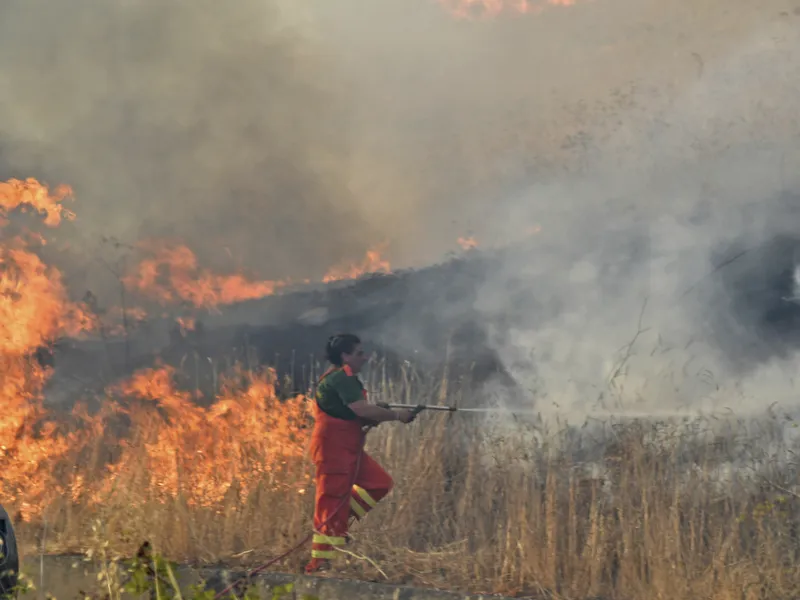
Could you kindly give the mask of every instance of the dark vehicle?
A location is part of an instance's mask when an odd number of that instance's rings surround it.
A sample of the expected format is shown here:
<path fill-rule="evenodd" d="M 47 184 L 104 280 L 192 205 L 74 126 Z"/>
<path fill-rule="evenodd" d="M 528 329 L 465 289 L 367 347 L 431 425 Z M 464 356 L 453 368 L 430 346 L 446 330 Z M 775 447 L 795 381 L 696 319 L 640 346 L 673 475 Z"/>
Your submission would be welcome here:
<path fill-rule="evenodd" d="M 19 569 L 19 557 L 16 539 L 11 520 L 6 510 L 0 505 L 0 597 L 4 600 L 17 597 L 16 591 Z"/>

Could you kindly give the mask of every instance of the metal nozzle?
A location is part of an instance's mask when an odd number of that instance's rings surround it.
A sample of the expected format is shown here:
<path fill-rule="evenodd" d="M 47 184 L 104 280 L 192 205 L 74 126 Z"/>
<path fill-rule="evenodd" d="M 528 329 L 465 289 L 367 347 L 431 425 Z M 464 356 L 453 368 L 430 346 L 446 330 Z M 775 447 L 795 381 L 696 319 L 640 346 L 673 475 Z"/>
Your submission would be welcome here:
<path fill-rule="evenodd" d="M 428 410 L 450 412 L 455 412 L 459 409 L 453 406 L 431 405 L 396 404 L 384 404 L 385 407 L 392 409 L 405 409 L 422 411 L 420 410 Z"/>

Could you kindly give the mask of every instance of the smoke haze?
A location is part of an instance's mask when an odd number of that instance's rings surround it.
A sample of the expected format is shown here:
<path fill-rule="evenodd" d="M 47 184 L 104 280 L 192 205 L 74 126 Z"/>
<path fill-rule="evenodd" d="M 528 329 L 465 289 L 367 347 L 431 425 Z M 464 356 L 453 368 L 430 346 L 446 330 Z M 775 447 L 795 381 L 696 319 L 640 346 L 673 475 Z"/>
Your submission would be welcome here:
<path fill-rule="evenodd" d="M 591 410 L 626 408 L 643 415 L 697 409 L 765 410 L 773 402 L 796 407 L 794 368 L 798 346 L 796 293 L 800 197 L 798 192 L 796 125 L 790 99 L 797 92 L 800 40 L 786 12 L 777 11 L 774 17 L 740 38 L 737 45 L 713 59 L 697 60 L 701 75 L 676 91 L 667 104 L 634 102 L 625 116 L 630 120 L 598 148 L 598 157 L 564 189 L 532 185 L 529 197 L 556 203 L 568 196 L 573 206 L 583 204 L 580 218 L 564 218 L 561 236 L 570 250 L 540 262 L 535 255 L 508 261 L 506 272 L 496 273 L 481 302 L 486 316 L 496 314 L 506 282 L 520 279 L 536 286 L 539 301 L 557 307 L 544 319 L 539 311 L 528 311 L 528 326 L 496 331 L 498 349 L 524 388 L 540 390 L 541 410 L 580 416 Z M 526 322 L 523 309 L 516 322 Z"/>
<path fill-rule="evenodd" d="M 615 366 L 619 350 L 635 336 L 640 313 L 648 332 L 637 339 L 648 356 L 656 342 L 662 350 L 639 362 L 642 389 L 654 403 L 706 396 L 719 383 L 703 374 L 728 378 L 742 371 L 742 359 L 762 364 L 749 380 L 786 389 L 770 352 L 741 353 L 734 348 L 771 343 L 756 324 L 743 325 L 729 291 L 714 278 L 684 297 L 685 291 L 708 274 L 729 243 L 756 244 L 799 224 L 775 198 L 796 186 L 799 10 L 786 0 L 719 1 L 600 0 L 489 20 L 459 21 L 430 0 L 268 2 L 252 0 L 223 4 L 206 0 L 70 1 L 8 0 L 0 6 L 0 178 L 34 176 L 53 185 L 64 182 L 75 189 L 77 222 L 59 234 L 71 249 L 59 259 L 75 294 L 110 288 L 107 272 L 97 262 L 103 235 L 131 243 L 148 238 L 176 238 L 194 249 L 203 265 L 229 271 L 245 267 L 258 278 L 318 277 L 335 262 L 358 259 L 367 248 L 386 239 L 393 266 L 418 265 L 438 260 L 466 234 L 485 246 L 527 238 L 531 227 L 541 226 L 536 240 L 489 277 L 478 307 L 490 324 L 513 312 L 518 325 L 496 330 L 495 345 L 521 384 L 559 392 L 561 405 L 593 400 Z M 510 284 L 537 289 L 543 310 L 514 305 Z M 665 348 L 686 347 L 691 338 L 702 338 L 701 360 Z M 669 378 L 677 370 L 693 388 L 679 392 Z"/>

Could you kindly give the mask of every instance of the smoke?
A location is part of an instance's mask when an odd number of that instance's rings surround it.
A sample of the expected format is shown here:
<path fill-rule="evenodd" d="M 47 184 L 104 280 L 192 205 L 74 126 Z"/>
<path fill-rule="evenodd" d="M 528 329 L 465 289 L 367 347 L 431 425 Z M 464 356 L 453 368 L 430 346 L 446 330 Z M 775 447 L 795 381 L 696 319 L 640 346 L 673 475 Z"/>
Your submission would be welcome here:
<path fill-rule="evenodd" d="M 705 1 L 597 0 L 550 8 L 540 14 L 473 21 L 454 20 L 435 0 L 242 1 L 225 4 L 208 0 L 76 0 L 62 5 L 36 0 L 7 0 L 0 7 L 0 177 L 33 177 L 74 187 L 78 220 L 51 244 L 74 292 L 115 293 L 100 259 L 111 260 L 105 236 L 130 244 L 148 238 L 176 238 L 193 248 L 203 265 L 226 272 L 245 268 L 258 278 L 318 277 L 334 263 L 359 258 L 368 247 L 385 240 L 393 266 L 429 264 L 457 247 L 458 236 L 474 235 L 481 248 L 527 239 L 487 278 L 477 305 L 506 367 L 539 404 L 589 410 L 581 405 L 614 396 L 674 407 L 683 399 L 697 406 L 744 375 L 770 393 L 788 390 L 779 366 L 793 355 L 790 338 L 774 353 L 775 331 L 762 327 L 760 299 L 743 299 L 736 284 L 759 272 L 759 255 L 748 253 L 733 269 L 710 275 L 718 261 L 797 227 L 780 195 L 795 188 L 799 17 L 787 1 Z"/>
<path fill-rule="evenodd" d="M 4 176 L 36 177 L 75 188 L 78 246 L 73 242 L 73 287 L 97 287 L 98 282 L 82 272 L 101 270 L 95 255 L 106 253 L 102 235 L 131 244 L 143 238 L 169 236 L 187 242 L 206 265 L 231 271 L 243 265 L 261 278 L 317 277 L 335 262 L 359 258 L 367 247 L 387 239 L 393 264 L 425 264 L 456 248 L 457 237 L 474 231 L 483 244 L 519 235 L 527 222 L 496 235 L 512 203 L 506 199 L 535 180 L 561 174 L 584 161 L 587 130 L 600 137 L 617 128 L 603 112 L 625 102 L 626 87 L 656 67 L 666 79 L 696 64 L 688 51 L 676 64 L 671 40 L 642 40 L 643 23 L 659 14 L 658 2 L 617 1 L 551 8 L 541 15 L 472 22 L 454 19 L 434 0 L 364 2 L 289 2 L 245 0 L 228 7 L 213 2 L 80 0 L 58 9 L 40 1 L 11 0 L 0 8 L 1 57 L 0 132 Z M 617 37 L 632 29 L 649 48 L 647 61 Z M 700 29 L 709 22 L 697 10 L 669 13 L 672 20 L 692 15 Z M 622 58 L 626 69 L 613 67 Z"/>
<path fill-rule="evenodd" d="M 80 0 L 63 5 L 28 0 L 4 2 L 0 8 L 0 130 L 4 176 L 37 177 L 52 184 L 67 183 L 75 190 L 77 219 L 72 235 L 73 264 L 66 265 L 73 287 L 98 285 L 98 279 L 79 280 L 80 266 L 91 274 L 105 271 L 96 259 L 111 252 L 101 237 L 115 237 L 128 246 L 152 236 L 187 243 L 204 264 L 231 272 L 245 266 L 262 277 L 309 276 L 328 266 L 330 259 L 362 254 L 379 231 L 360 236 L 365 224 L 346 185 L 351 142 L 348 132 L 351 118 L 342 89 L 344 82 L 333 55 L 290 26 L 275 3 L 249 0 L 229 5 L 204 0 L 134 1 Z"/>
<path fill-rule="evenodd" d="M 800 73 L 800 43 L 795 22 L 784 16 L 764 20 L 733 49 L 713 61 L 705 60 L 698 78 L 678 91 L 660 111 L 650 111 L 646 96 L 640 94 L 624 116 L 625 126 L 602 146 L 579 179 L 568 188 L 534 186 L 516 206 L 524 212 L 568 198 L 571 206 L 583 205 L 582 216 L 557 218 L 557 235 L 548 237 L 528 255 L 514 255 L 483 291 L 479 306 L 490 321 L 509 300 L 504 290 L 525 280 L 542 303 L 557 307 L 547 314 L 518 305 L 516 326 L 493 328 L 495 345 L 518 383 L 531 394 L 501 400 L 514 404 L 534 402 L 543 412 L 579 420 L 592 413 L 677 414 L 698 410 L 761 412 L 773 403 L 796 410 L 794 374 L 800 340 L 800 311 L 795 297 L 800 247 L 800 180 L 796 171 L 798 125 L 791 106 Z M 622 178 L 613 172 L 624 168 Z"/>

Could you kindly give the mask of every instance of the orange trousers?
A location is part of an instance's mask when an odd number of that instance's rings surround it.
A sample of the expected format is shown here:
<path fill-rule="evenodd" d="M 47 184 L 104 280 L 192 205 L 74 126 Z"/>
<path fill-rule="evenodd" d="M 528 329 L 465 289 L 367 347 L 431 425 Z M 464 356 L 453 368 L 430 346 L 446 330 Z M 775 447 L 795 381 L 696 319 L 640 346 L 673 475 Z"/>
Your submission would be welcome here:
<path fill-rule="evenodd" d="M 315 480 L 316 488 L 314 522 L 315 532 L 312 543 L 312 559 L 332 559 L 338 554 L 334 548 L 345 544 L 350 521 L 363 519 L 393 488 L 393 479 L 373 458 L 363 451 L 364 435 L 358 422 L 337 420 L 320 414 L 312 437 L 311 452 L 315 467 Z M 362 456 L 358 464 L 359 452 Z"/>

